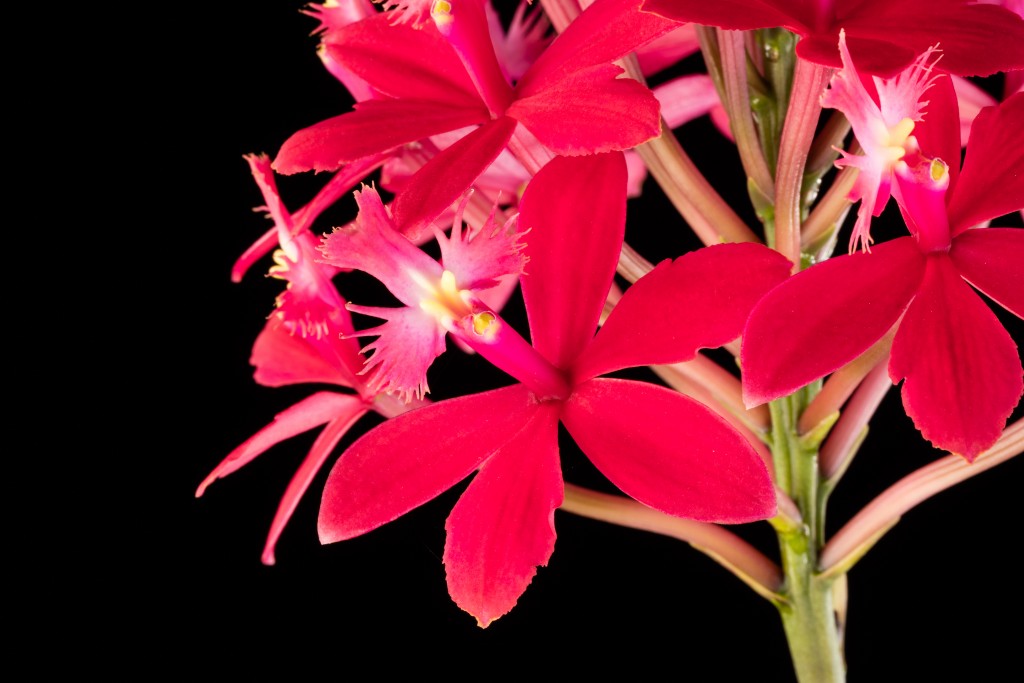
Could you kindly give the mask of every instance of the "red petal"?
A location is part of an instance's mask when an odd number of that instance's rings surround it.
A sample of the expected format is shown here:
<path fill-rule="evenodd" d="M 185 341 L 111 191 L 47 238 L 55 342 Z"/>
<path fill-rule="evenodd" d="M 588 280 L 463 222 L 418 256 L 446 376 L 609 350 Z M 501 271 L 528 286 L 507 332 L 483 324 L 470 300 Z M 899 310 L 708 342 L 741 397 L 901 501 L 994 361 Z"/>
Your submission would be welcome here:
<path fill-rule="evenodd" d="M 576 18 L 544 51 L 519 82 L 518 94 L 525 97 L 552 86 L 574 72 L 594 66 L 608 64 L 633 51 L 637 48 L 679 27 L 678 23 L 658 15 L 639 11 L 642 0 L 597 0 Z"/>
<path fill-rule="evenodd" d="M 888 331 L 908 305 L 921 281 L 925 262 L 912 237 L 903 237 L 874 247 L 872 251 L 834 257 L 797 274 L 768 293 L 754 308 L 743 332 L 742 360 L 744 401 L 750 407 L 787 395 L 855 359 Z"/>
<path fill-rule="evenodd" d="M 520 204 L 519 228 L 524 232 L 525 252 L 529 259 L 522 279 L 522 289 L 534 347 L 557 367 L 568 368 L 593 337 L 614 275 L 625 230 L 627 170 L 621 152 L 581 157 L 556 157 L 542 168 L 528 185 Z"/>
<path fill-rule="evenodd" d="M 330 543 L 358 536 L 391 521 L 437 496 L 467 476 L 522 428 L 537 409 L 526 387 L 517 385 L 432 404 L 392 418 L 372 429 L 350 446 L 334 465 L 325 485 L 318 522 L 321 543 Z"/>
<path fill-rule="evenodd" d="M 318 392 L 293 405 L 275 416 L 273 421 L 232 451 L 207 477 L 198 488 L 196 496 L 201 496 L 207 487 L 214 481 L 239 469 L 276 444 L 340 417 L 347 420 L 357 411 L 361 410 L 365 411 L 366 405 L 358 396 L 328 392 Z"/>
<path fill-rule="evenodd" d="M 284 142 L 273 163 L 274 170 L 283 175 L 313 170 L 318 172 L 335 170 L 345 163 L 354 161 L 441 133 L 489 120 L 489 114 L 481 102 L 478 106 L 456 106 L 450 103 L 408 99 L 404 100 L 371 100 L 357 104 L 354 111 L 328 119 L 296 132 Z"/>
<path fill-rule="evenodd" d="M 506 116 L 485 125 L 470 133 L 435 156 L 416 172 L 398 194 L 392 206 L 393 215 L 400 229 L 404 231 L 416 224 L 431 221 L 451 206 L 495 160 L 504 149 L 516 126 L 516 121 Z"/>
<path fill-rule="evenodd" d="M 301 498 L 305 493 L 322 466 L 340 440 L 347 432 L 368 410 L 367 405 L 360 400 L 352 400 L 345 411 L 340 412 L 324 429 L 318 436 L 303 462 L 290 481 L 275 513 L 264 548 L 262 560 L 265 565 L 274 565 L 276 560 L 274 554 L 276 543 L 294 512 Z"/>
<path fill-rule="evenodd" d="M 793 29 L 802 22 L 791 15 L 800 10 L 796 7 L 785 7 L 786 2 L 771 2 L 759 0 L 715 0 L 711 2 L 704 0 L 646 0 L 642 7 L 643 11 L 655 13 L 675 20 L 731 29 L 742 30 L 780 26 Z M 796 6 L 802 3 L 788 3 Z"/>
<path fill-rule="evenodd" d="M 1024 390 L 1024 372 L 1013 340 L 990 309 L 960 277 L 951 259 L 944 254 L 930 256 L 921 289 L 904 317 L 894 340 L 889 366 L 890 378 L 896 383 L 905 378 L 902 394 L 905 409 L 925 438 L 938 448 L 958 453 L 970 461 L 996 441 Z"/>
<path fill-rule="evenodd" d="M 1016 228 L 986 228 L 966 231 L 954 239 L 950 254 L 962 277 L 1002 306 L 1019 317 L 1024 318 L 1024 230 Z"/>
<path fill-rule="evenodd" d="M 666 261 L 629 287 L 577 364 L 575 379 L 579 381 L 626 367 L 680 362 L 692 359 L 700 348 L 716 348 L 739 336 L 752 308 L 768 290 L 789 277 L 791 263 L 777 252 L 761 245 L 736 243 L 711 246 L 687 254 L 672 262 Z"/>
<path fill-rule="evenodd" d="M 616 77 L 622 70 L 616 65 L 603 65 L 584 70 L 562 79 L 552 86 L 529 97 L 517 100 L 508 110 L 508 115 L 517 119 L 545 145 L 557 154 L 572 155 L 630 149 L 660 134 L 660 104 L 651 91 L 635 81 Z"/>
<path fill-rule="evenodd" d="M 617 379 L 595 379 L 578 386 L 564 405 L 561 419 L 583 451 L 606 477 L 626 494 L 650 507 L 675 516 L 710 522 L 741 523 L 768 518 L 777 512 L 774 487 L 764 463 L 750 444 L 722 418 L 703 405 L 679 393 L 648 383 Z"/>
<path fill-rule="evenodd" d="M 340 335 L 353 331 L 347 310 L 341 309 L 334 316 L 345 321 L 332 332 L 319 339 L 292 334 L 272 318 L 268 322 L 254 344 L 250 361 L 255 366 L 254 379 L 264 386 L 276 387 L 301 383 L 329 383 L 351 388 L 359 387 L 363 382 L 355 377 L 361 370 L 365 359 L 359 353 L 358 343 L 350 339 L 342 339 Z"/>
<path fill-rule="evenodd" d="M 977 116 L 972 127 L 960 179 L 948 205 L 950 221 L 954 236 L 966 229 L 983 222 L 1024 208 L 1024 117 L 1024 93 L 1016 93 L 997 107 L 985 107 Z"/>
<path fill-rule="evenodd" d="M 329 56 L 382 93 L 394 97 L 433 100 L 437 102 L 465 104 L 482 101 L 457 54 L 431 22 L 420 28 L 400 24 L 394 25 L 384 12 L 374 17 L 351 24 L 332 33 L 330 40 L 325 46 Z"/>
<path fill-rule="evenodd" d="M 536 574 L 536 567 L 546 565 L 555 547 L 554 511 L 563 503 L 563 486 L 557 442 L 558 403 L 546 403 L 534 412 L 524 428 L 485 462 L 457 503 L 446 523 L 447 537 L 444 554 L 449 593 L 460 607 L 476 617 L 481 628 L 510 611 Z"/>

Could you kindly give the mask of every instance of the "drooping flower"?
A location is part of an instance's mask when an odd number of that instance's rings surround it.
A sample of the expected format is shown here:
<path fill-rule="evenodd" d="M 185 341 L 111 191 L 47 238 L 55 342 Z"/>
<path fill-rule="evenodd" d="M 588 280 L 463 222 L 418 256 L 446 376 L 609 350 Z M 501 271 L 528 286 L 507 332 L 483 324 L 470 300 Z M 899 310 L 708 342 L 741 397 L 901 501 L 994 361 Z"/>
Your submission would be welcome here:
<path fill-rule="evenodd" d="M 642 9 L 676 20 L 737 30 L 783 27 L 799 35 L 795 51 L 801 59 L 839 69 L 843 65 L 836 46 L 840 30 L 846 29 L 850 51 L 862 72 L 885 77 L 893 76 L 938 42 L 944 51 L 943 68 L 952 74 L 985 76 L 1001 71 L 1024 69 L 1024 20 L 1012 12 L 994 5 L 977 4 L 971 0 L 717 0 L 646 0 Z"/>
<path fill-rule="evenodd" d="M 450 237 L 435 229 L 441 252 L 441 263 L 426 254 L 400 232 L 375 189 L 365 188 L 355 194 L 360 213 L 352 224 L 336 229 L 325 237 L 320 247 L 323 262 L 338 268 L 361 270 L 381 281 L 404 306 L 395 308 L 371 307 L 348 304 L 348 310 L 386 320 L 383 325 L 348 334 L 353 337 L 378 336 L 362 352 L 373 351 L 362 372 L 375 371 L 369 385 L 370 391 L 396 393 L 402 400 L 421 399 L 428 391 L 427 370 L 433 360 L 445 350 L 445 336 L 455 320 L 489 308 L 480 296 L 482 292 L 496 286 L 504 277 L 520 275 L 526 262 L 518 234 L 491 221 L 478 230 L 462 230 L 460 214 L 456 218 Z"/>
<path fill-rule="evenodd" d="M 331 280 L 337 269 L 318 262 L 318 242 L 301 218 L 294 217 L 281 202 L 267 156 L 251 155 L 246 158 L 265 200 L 267 213 L 273 220 L 277 248 L 270 274 L 287 282 L 287 289 L 277 298 L 276 307 L 253 346 L 250 362 L 255 367 L 254 378 L 261 385 L 275 387 L 299 384 L 334 385 L 352 392 L 317 391 L 276 415 L 273 421 L 230 452 L 202 482 L 195 493 L 198 498 L 212 482 L 233 473 L 278 443 L 320 426 L 322 430 L 285 490 L 273 519 L 262 555 L 263 564 L 274 565 L 276 544 L 306 490 L 339 441 L 357 421 L 371 409 L 387 417 L 424 404 L 405 405 L 372 389 L 372 378 L 361 375 L 364 360 L 355 341 L 349 337 L 355 332 L 345 302 Z M 316 212 L 316 199 L 302 214 L 309 217 Z"/>
<path fill-rule="evenodd" d="M 843 68 L 835 73 L 822 97 L 822 107 L 840 109 L 850 122 L 856 139 L 864 153 L 858 156 L 839 149 L 842 157 L 835 162 L 837 167 L 853 166 L 860 170 L 849 196 L 851 201 L 861 201 L 850 242 L 850 252 L 860 248 L 871 250 L 870 221 L 881 214 L 889 198 L 895 165 L 906 155 L 917 151 L 918 144 L 912 133 L 916 122 L 920 121 L 927 102 L 922 98 L 937 76 L 931 69 L 940 56 L 933 59 L 935 48 L 931 46 L 909 66 L 892 79 L 872 78 L 876 98 L 867 90 L 852 60 L 846 44 L 845 31 L 840 30 L 839 47 Z"/>
<path fill-rule="evenodd" d="M 520 123 L 553 153 L 569 155 L 628 149 L 656 136 L 660 130 L 657 101 L 647 88 L 630 79 L 617 78 L 623 72 L 613 61 L 674 28 L 676 23 L 639 11 L 640 0 L 597 0 L 549 45 L 514 86 L 507 81 L 496 58 L 481 0 L 459 0 L 434 4 L 434 24 L 419 28 L 393 23 L 383 15 L 348 25 L 335 34 L 336 42 L 325 47 L 334 60 L 364 80 L 385 97 L 357 103 L 354 110 L 299 131 L 286 140 L 273 163 L 280 173 L 332 170 L 353 161 L 452 130 L 476 125 L 476 129 L 426 162 L 395 198 L 393 216 L 401 227 L 427 222 L 453 204 L 506 146 Z"/>
<path fill-rule="evenodd" d="M 881 243 L 870 252 L 839 256 L 806 269 L 772 290 L 754 307 L 743 335 L 742 361 L 744 398 L 749 407 L 784 396 L 854 360 L 896 325 L 888 372 L 894 384 L 903 381 L 902 394 L 905 409 L 925 438 L 938 448 L 960 454 L 969 461 L 994 443 L 1024 391 L 1023 371 L 1015 342 L 972 286 L 1018 317 L 1024 317 L 1024 229 L 975 226 L 1024 208 L 1024 94 L 1014 95 L 996 107 L 985 107 L 975 120 L 962 169 L 955 173 L 959 156 L 959 125 L 952 85 L 946 77 L 936 80 L 934 98 L 947 103 L 945 115 L 925 118 L 920 127 L 922 150 L 946 148 L 952 166 L 940 159 L 896 164 L 897 200 L 912 235 Z"/>
<path fill-rule="evenodd" d="M 626 170 L 622 153 L 553 159 L 533 178 L 522 199 L 520 221 L 528 236 L 529 271 L 521 278 L 533 346 L 495 313 L 481 310 L 452 322 L 469 345 L 519 381 L 511 386 L 435 403 L 383 423 L 352 444 L 333 467 L 324 490 L 318 525 L 321 542 L 330 543 L 362 535 L 429 501 L 476 472 L 448 519 L 444 558 L 450 595 L 484 627 L 510 610 L 555 548 L 554 513 L 564 499 L 556 429 L 561 422 L 594 465 L 625 494 L 666 513 L 705 521 L 740 522 L 766 518 L 775 512 L 775 494 L 767 469 L 753 447 L 722 418 L 695 400 L 652 383 L 598 376 L 634 365 L 675 362 L 692 358 L 699 348 L 719 346 L 737 337 L 750 306 L 769 288 L 789 275 L 789 262 L 773 251 L 755 244 L 721 244 L 662 263 L 627 290 L 598 333 L 594 335 L 615 270 L 625 228 Z"/>

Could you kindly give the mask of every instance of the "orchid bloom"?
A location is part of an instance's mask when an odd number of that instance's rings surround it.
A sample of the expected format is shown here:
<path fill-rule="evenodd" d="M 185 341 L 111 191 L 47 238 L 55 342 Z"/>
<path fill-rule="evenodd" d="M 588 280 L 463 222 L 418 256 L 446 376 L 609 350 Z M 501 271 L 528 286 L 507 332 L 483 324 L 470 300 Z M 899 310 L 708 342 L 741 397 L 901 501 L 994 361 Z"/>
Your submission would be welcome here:
<path fill-rule="evenodd" d="M 353 443 L 335 464 L 325 484 L 318 525 L 321 542 L 330 543 L 362 535 L 429 501 L 476 472 L 447 521 L 444 558 L 450 595 L 484 627 L 511 609 L 555 547 L 554 512 L 563 502 L 563 482 L 559 465 L 558 426 L 562 422 L 587 457 L 621 491 L 654 509 L 697 520 L 740 523 L 772 516 L 776 508 L 774 488 L 764 462 L 748 441 L 722 418 L 701 403 L 669 389 L 646 382 L 598 377 L 621 368 L 693 359 L 699 348 L 719 346 L 737 337 L 749 309 L 767 289 L 787 277 L 790 263 L 775 252 L 756 244 L 722 244 L 660 264 L 626 291 L 598 333 L 594 335 L 613 277 L 625 230 L 626 170 L 623 155 L 617 152 L 581 157 L 557 157 L 543 167 L 526 189 L 519 218 L 528 235 L 529 269 L 521 279 L 533 346 L 496 314 L 481 310 L 453 322 L 476 351 L 520 381 L 510 386 L 439 402 L 386 421 Z"/>
<path fill-rule="evenodd" d="M 917 142 L 912 133 L 916 122 L 920 121 L 927 102 L 921 99 L 938 74 L 932 74 L 934 47 L 928 49 L 908 67 L 892 79 L 871 78 L 877 93 L 877 102 L 865 87 L 854 65 L 846 44 L 845 31 L 840 31 L 839 46 L 843 68 L 836 72 L 822 98 L 822 107 L 840 109 L 850 122 L 856 139 L 864 151 L 864 155 L 854 155 L 839 149 L 842 157 L 836 161 L 836 167 L 855 166 L 859 172 L 849 196 L 851 201 L 861 201 L 850 242 L 850 252 L 859 247 L 870 252 L 870 221 L 881 214 L 889 198 L 895 165 L 909 152 L 917 152 Z"/>
<path fill-rule="evenodd" d="M 676 23 L 639 11 L 640 0 L 597 0 L 548 46 L 514 86 L 506 80 L 491 43 L 482 0 L 457 0 L 433 3 L 433 24 L 413 25 L 392 22 L 386 13 L 341 28 L 326 48 L 331 57 L 386 97 L 356 103 L 354 110 L 303 129 L 285 141 L 273 163 L 276 171 L 287 174 L 311 170 L 324 171 L 448 131 L 476 125 L 476 129 L 426 162 L 396 197 L 392 215 L 401 228 L 429 221 L 452 205 L 497 157 L 521 124 L 542 144 L 556 154 L 574 155 L 632 148 L 660 134 L 658 102 L 647 88 L 630 79 L 617 78 L 623 72 L 613 61 L 676 27 Z"/>
<path fill-rule="evenodd" d="M 1024 206 L 1024 94 L 1014 95 L 996 107 L 985 107 L 975 119 L 962 169 L 957 173 L 960 136 L 955 94 L 947 77 L 936 80 L 933 103 L 919 133 L 922 150 L 941 150 L 941 158 L 923 159 L 913 166 L 904 161 L 896 163 L 897 199 L 912 235 L 888 241 L 868 252 L 836 257 L 802 271 L 768 293 L 753 309 L 742 338 L 743 392 L 748 407 L 779 398 L 851 362 L 896 326 L 888 368 L 893 383 L 903 380 L 903 405 L 916 426 L 935 447 L 959 454 L 969 461 L 995 443 L 1024 390 L 1022 366 L 1015 343 L 986 303 L 971 289 L 972 285 L 1017 317 L 1024 317 L 1024 230 L 1017 228 L 973 228 Z"/>
<path fill-rule="evenodd" d="M 389 417 L 408 408 L 373 390 L 372 379 L 361 375 L 364 360 L 351 336 L 355 332 L 344 301 L 330 280 L 336 268 L 318 262 L 317 239 L 297 221 L 280 200 L 268 158 L 259 154 L 247 156 L 253 176 L 264 195 L 267 213 L 274 221 L 279 244 L 270 274 L 287 281 L 287 290 L 277 298 L 277 305 L 254 344 L 251 359 L 257 384 L 274 387 L 305 383 L 335 385 L 356 393 L 317 391 L 276 415 L 273 421 L 229 453 L 202 482 L 195 493 L 198 498 L 212 482 L 234 472 L 274 446 L 301 433 L 322 426 L 322 430 L 285 491 L 271 525 L 262 555 L 263 564 L 274 565 L 276 544 L 306 490 L 339 441 L 369 409 Z"/>
<path fill-rule="evenodd" d="M 853 56 L 862 72 L 889 78 L 907 67 L 915 58 L 938 42 L 943 48 L 943 68 L 952 74 L 985 76 L 1001 71 L 1024 69 L 1024 19 L 1009 10 L 990 4 L 978 4 L 970 0 L 757 0 L 646 0 L 642 9 L 671 19 L 736 30 L 782 27 L 800 36 L 795 52 L 802 59 L 828 67 L 843 67 L 836 45 L 841 28 L 845 30 Z"/>
<path fill-rule="evenodd" d="M 452 330 L 453 321 L 489 308 L 480 296 L 481 292 L 497 285 L 502 278 L 520 275 L 526 262 L 518 234 L 490 221 L 479 230 L 462 232 L 460 216 L 456 218 L 450 238 L 435 229 L 442 255 L 441 264 L 418 248 L 398 230 L 375 189 L 365 188 L 355 194 L 360 213 L 351 225 L 336 229 L 324 238 L 321 248 L 323 262 L 338 268 L 362 270 L 380 280 L 405 306 L 400 308 L 371 307 L 348 304 L 348 310 L 386 320 L 383 325 L 348 334 L 353 337 L 378 335 L 377 339 L 361 351 L 374 351 L 362 372 L 377 369 L 369 384 L 371 391 L 396 393 L 402 400 L 421 399 L 428 391 L 427 370 L 433 360 L 445 350 L 445 334 Z"/>

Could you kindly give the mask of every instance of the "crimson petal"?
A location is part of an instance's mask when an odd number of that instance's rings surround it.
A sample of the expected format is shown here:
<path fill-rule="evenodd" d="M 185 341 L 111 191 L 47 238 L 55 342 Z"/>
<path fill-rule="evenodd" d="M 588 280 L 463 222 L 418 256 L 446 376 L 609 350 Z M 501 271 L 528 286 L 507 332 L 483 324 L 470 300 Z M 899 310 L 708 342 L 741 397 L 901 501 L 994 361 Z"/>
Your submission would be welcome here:
<path fill-rule="evenodd" d="M 909 304 L 923 276 L 925 262 L 912 237 L 903 237 L 877 246 L 869 253 L 858 253 L 831 258 L 793 276 L 768 293 L 753 309 L 744 329 L 741 355 L 744 401 L 750 407 L 787 395 L 855 359 L 889 330 Z"/>
<path fill-rule="evenodd" d="M 680 362 L 692 359 L 700 348 L 716 348 L 738 337 L 752 308 L 766 292 L 789 276 L 791 263 L 777 252 L 755 243 L 712 245 L 678 258 L 673 262 L 665 261 L 629 287 L 577 364 L 575 378 L 579 381 L 626 367 Z"/>
<path fill-rule="evenodd" d="M 533 413 L 524 427 L 483 464 L 454 508 L 446 523 L 447 537 L 444 554 L 449 593 L 460 607 L 476 617 L 481 628 L 511 610 L 536 573 L 536 568 L 547 564 L 555 545 L 554 511 L 562 504 L 564 490 L 559 461 L 557 436 L 558 414 L 556 403 L 546 403 Z"/>
<path fill-rule="evenodd" d="M 351 445 L 333 466 L 325 485 L 318 521 L 318 532 L 322 543 L 330 543 L 358 536 L 391 521 L 437 496 L 466 477 L 526 424 L 537 407 L 526 388 L 518 384 L 512 386 L 432 404 L 392 418 L 372 429 Z"/>
<path fill-rule="evenodd" d="M 1015 343 L 994 314 L 960 277 L 951 259 L 945 253 L 929 256 L 923 283 L 915 299 L 905 314 L 894 340 L 889 366 L 890 377 L 895 384 L 905 379 L 902 392 L 904 408 L 924 437 L 937 447 L 961 455 L 970 462 L 996 441 L 1024 390 L 1024 374 Z"/>
<path fill-rule="evenodd" d="M 702 521 L 726 523 L 742 523 L 768 518 L 776 513 L 776 500 L 774 487 L 764 463 L 748 441 L 721 417 L 699 402 L 660 386 L 630 380 L 597 378 L 579 385 L 563 406 L 562 421 L 585 454 L 608 479 L 625 493 L 648 506 L 671 515 Z"/>

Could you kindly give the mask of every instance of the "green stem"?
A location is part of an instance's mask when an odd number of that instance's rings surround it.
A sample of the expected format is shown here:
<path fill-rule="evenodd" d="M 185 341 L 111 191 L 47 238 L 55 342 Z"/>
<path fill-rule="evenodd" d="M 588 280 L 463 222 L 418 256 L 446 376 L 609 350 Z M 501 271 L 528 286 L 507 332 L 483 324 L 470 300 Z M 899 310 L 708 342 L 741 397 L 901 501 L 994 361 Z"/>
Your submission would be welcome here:
<path fill-rule="evenodd" d="M 795 527 L 777 530 L 785 582 L 782 591 L 783 601 L 777 603 L 797 677 L 800 683 L 842 683 L 845 679 L 845 663 L 833 596 L 833 587 L 836 577 L 822 577 L 818 571 L 818 556 L 824 541 L 824 516 L 825 492 L 821 484 L 817 446 L 808 446 L 800 437 L 798 426 L 799 415 L 816 387 L 812 387 L 771 403 L 773 456 L 779 475 L 780 487 L 787 491 L 799 508 L 803 523 Z"/>

